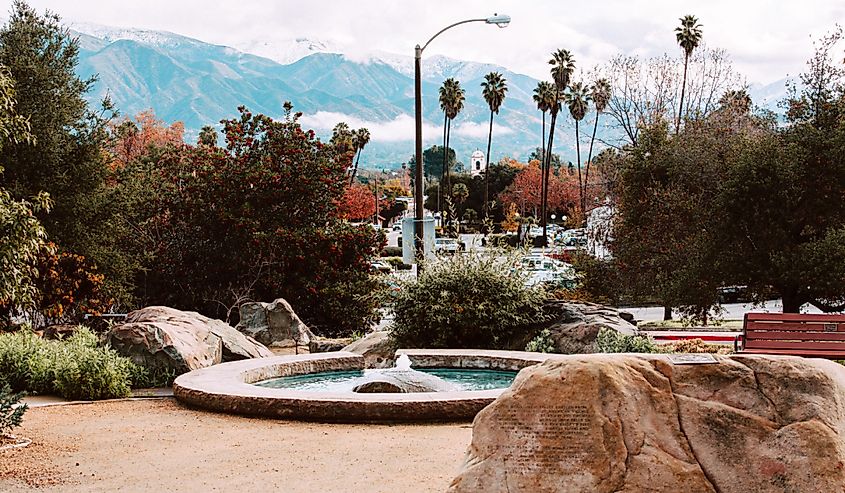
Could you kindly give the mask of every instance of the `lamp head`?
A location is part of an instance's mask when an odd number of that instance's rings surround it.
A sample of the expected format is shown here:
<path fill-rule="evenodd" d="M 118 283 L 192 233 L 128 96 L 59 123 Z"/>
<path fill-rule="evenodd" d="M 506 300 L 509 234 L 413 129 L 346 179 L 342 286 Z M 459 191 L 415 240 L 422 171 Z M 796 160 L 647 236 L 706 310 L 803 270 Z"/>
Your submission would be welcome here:
<path fill-rule="evenodd" d="M 496 25 L 500 28 L 504 28 L 508 26 L 511 21 L 510 15 L 503 15 L 495 14 L 484 21 L 488 24 L 492 24 Z"/>

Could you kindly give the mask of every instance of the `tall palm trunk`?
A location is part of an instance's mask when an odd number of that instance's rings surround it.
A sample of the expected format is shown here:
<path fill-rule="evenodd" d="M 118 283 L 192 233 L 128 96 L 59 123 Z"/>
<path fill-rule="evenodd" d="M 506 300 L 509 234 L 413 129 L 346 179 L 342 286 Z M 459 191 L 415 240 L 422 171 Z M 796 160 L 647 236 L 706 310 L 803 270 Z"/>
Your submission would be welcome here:
<path fill-rule="evenodd" d="M 580 144 L 579 121 L 578 119 L 575 120 L 576 130 L 576 144 L 577 166 L 578 173 L 580 202 L 581 208 L 581 212 L 585 222 L 586 220 L 586 215 L 585 198 L 583 192 L 583 185 L 581 169 L 580 152 Z"/>
<path fill-rule="evenodd" d="M 545 113 L 543 110 L 542 115 L 541 147 L 542 152 L 540 165 L 541 173 L 541 203 L 543 202 L 545 194 L 544 195 L 546 177 L 545 176 L 546 148 Z M 536 206 L 535 208 L 534 214 L 536 217 Z M 544 242 L 545 240 L 545 229 L 544 231 Z"/>
<path fill-rule="evenodd" d="M 684 71 L 682 83 L 682 89 L 680 98 L 680 102 L 678 110 L 678 116 L 676 122 L 676 135 L 679 133 L 681 119 L 682 117 L 684 100 L 688 66 L 689 54 L 685 54 L 685 58 Z"/>
<path fill-rule="evenodd" d="M 554 132 L 556 123 L 557 113 L 553 111 L 550 125 L 548 143 L 547 149 L 545 157 L 543 188 L 541 196 L 541 222 L 543 230 L 543 244 L 548 245 L 547 236 L 547 208 L 549 181 L 550 176 L 551 158 L 553 146 Z"/>
<path fill-rule="evenodd" d="M 587 190 L 589 186 L 589 175 L 591 164 L 593 148 L 595 140 L 599 118 L 600 113 L 597 110 L 594 124 L 594 128 L 592 133 L 586 166 L 584 184 L 584 195 L 587 195 Z"/>
<path fill-rule="evenodd" d="M 486 158 L 485 169 L 485 178 L 484 201 L 484 205 L 483 209 L 484 213 L 484 218 L 487 219 L 489 214 L 489 175 L 490 157 L 492 138 L 493 121 L 494 113 L 492 110 L 490 113 L 490 119 L 488 137 L 488 141 Z"/>
<path fill-rule="evenodd" d="M 361 154 L 363 149 L 359 148 L 357 155 L 356 161 L 351 174 L 350 181 L 350 186 L 354 184 L 354 180 L 356 175 Z"/>
<path fill-rule="evenodd" d="M 542 124 L 541 139 L 542 159 L 544 162 L 545 158 L 546 151 L 545 122 L 545 111 L 543 111 L 542 114 Z"/>

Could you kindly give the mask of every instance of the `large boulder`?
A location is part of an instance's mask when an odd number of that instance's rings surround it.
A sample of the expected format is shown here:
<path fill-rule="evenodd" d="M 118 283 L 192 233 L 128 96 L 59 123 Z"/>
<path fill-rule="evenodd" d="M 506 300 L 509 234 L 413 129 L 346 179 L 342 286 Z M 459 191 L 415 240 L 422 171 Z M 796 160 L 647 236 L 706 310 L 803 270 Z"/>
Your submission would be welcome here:
<path fill-rule="evenodd" d="M 457 390 L 455 386 L 433 375 L 411 369 L 397 368 L 390 368 L 370 373 L 365 377 L 365 381 L 355 386 L 352 390 L 357 393 L 399 393 L 422 392 L 441 392 Z"/>
<path fill-rule="evenodd" d="M 580 303 L 565 301 L 548 301 L 544 307 L 544 312 L 551 315 L 551 319 L 545 327 L 549 330 L 557 352 L 564 354 L 588 354 L 597 352 L 596 339 L 599 332 L 602 328 L 608 328 L 626 335 L 634 335 L 638 333 L 637 327 L 630 322 L 616 309 L 601 305 L 590 303 Z"/>
<path fill-rule="evenodd" d="M 267 346 L 281 347 L 308 346 L 314 336 L 309 329 L 298 317 L 291 306 L 286 300 L 279 298 L 271 303 L 257 302 L 246 303 L 240 306 L 239 310 L 240 316 L 240 321 L 236 327 L 238 331 L 252 337 L 259 342 Z"/>
<path fill-rule="evenodd" d="M 353 342 L 341 349 L 343 351 L 362 355 L 364 359 L 365 368 L 388 368 L 393 367 L 395 359 L 395 352 L 399 347 L 389 336 L 389 332 L 385 331 L 375 331 Z"/>
<path fill-rule="evenodd" d="M 845 368 L 831 361 L 772 356 L 714 356 L 716 364 L 674 364 L 670 355 L 574 355 L 557 357 L 542 364 L 522 370 L 511 388 L 475 417 L 472 441 L 462 470 L 450 486 L 449 492 L 596 492 L 712 492 L 733 493 L 845 491 Z"/>
<path fill-rule="evenodd" d="M 185 312 L 194 316 L 208 324 L 211 332 L 221 338 L 223 350 L 222 359 L 225 362 L 256 358 L 269 357 L 274 356 L 274 353 L 253 338 L 243 334 L 225 322 L 220 320 L 207 318 L 194 312 Z"/>
<path fill-rule="evenodd" d="M 128 314 L 126 322 L 112 327 L 107 334 L 106 340 L 114 349 L 145 367 L 170 370 L 179 374 L 222 362 L 248 358 L 273 356 L 269 350 L 254 340 L 241 334 L 224 322 L 206 317 L 195 312 L 188 312 L 161 306 L 154 306 L 137 310 Z"/>

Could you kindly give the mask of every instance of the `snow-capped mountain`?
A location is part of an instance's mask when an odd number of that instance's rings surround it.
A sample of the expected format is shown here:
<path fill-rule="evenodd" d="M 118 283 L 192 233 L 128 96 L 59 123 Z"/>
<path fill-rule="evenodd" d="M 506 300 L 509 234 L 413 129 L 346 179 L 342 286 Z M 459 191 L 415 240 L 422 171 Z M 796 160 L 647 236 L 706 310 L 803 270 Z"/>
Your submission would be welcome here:
<path fill-rule="evenodd" d="M 270 59 L 284 65 L 290 64 L 316 53 L 333 53 L 340 54 L 346 52 L 341 45 L 333 41 L 304 38 L 285 38 L 277 40 L 264 39 L 254 40 L 236 45 L 235 48 L 241 51 Z"/>
<path fill-rule="evenodd" d="M 201 127 L 235 117 L 239 105 L 275 117 L 281 116 L 283 103 L 291 100 L 296 110 L 304 113 L 303 123 L 327 137 L 336 123 L 344 120 L 354 127 L 367 126 L 373 135 L 361 164 L 370 167 L 397 167 L 413 155 L 413 56 L 378 52 L 363 54 L 348 50 L 334 41 L 307 39 L 281 39 L 247 43 L 236 48 L 215 45 L 170 32 L 100 26 L 93 24 L 75 24 L 68 26 L 79 36 L 80 52 L 79 74 L 84 77 L 97 74 L 99 79 L 89 97 L 95 103 L 107 94 L 125 116 L 151 108 L 163 121 L 183 121 L 190 139 Z M 480 85 L 486 72 L 500 71 L 507 80 L 508 93 L 500 112 L 495 118 L 492 159 L 510 156 L 525 159 L 540 143 L 541 118 L 531 97 L 538 80 L 498 66 L 435 55 L 423 58 L 423 104 L 426 146 L 441 140 L 443 115 L 439 107 L 438 90 L 445 77 L 456 77 L 466 91 L 465 107 L 454 123 L 452 141 L 460 161 L 467 162 L 473 150 L 486 147 L 490 111 L 482 97 Z M 556 142 L 563 159 L 575 161 L 574 124 L 566 117 L 558 122 Z M 781 82 L 762 87 L 751 86 L 752 95 L 758 104 L 777 98 Z M 612 131 L 602 123 L 598 135 L 613 140 Z"/>

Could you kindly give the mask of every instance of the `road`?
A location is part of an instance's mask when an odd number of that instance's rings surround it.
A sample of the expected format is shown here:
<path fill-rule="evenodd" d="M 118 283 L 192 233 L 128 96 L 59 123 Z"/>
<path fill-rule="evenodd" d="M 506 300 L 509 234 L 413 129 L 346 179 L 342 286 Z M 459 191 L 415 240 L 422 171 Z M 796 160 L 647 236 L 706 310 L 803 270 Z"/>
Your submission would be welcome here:
<path fill-rule="evenodd" d="M 767 301 L 763 306 L 755 306 L 751 304 L 735 303 L 722 305 L 723 312 L 719 318 L 727 320 L 733 320 L 742 319 L 745 313 L 750 312 L 782 312 L 782 303 L 780 299 Z M 623 307 L 619 309 L 633 314 L 635 319 L 643 321 L 659 321 L 663 319 L 663 307 Z M 822 313 L 818 309 L 809 305 L 805 305 L 802 309 L 802 313 Z"/>

